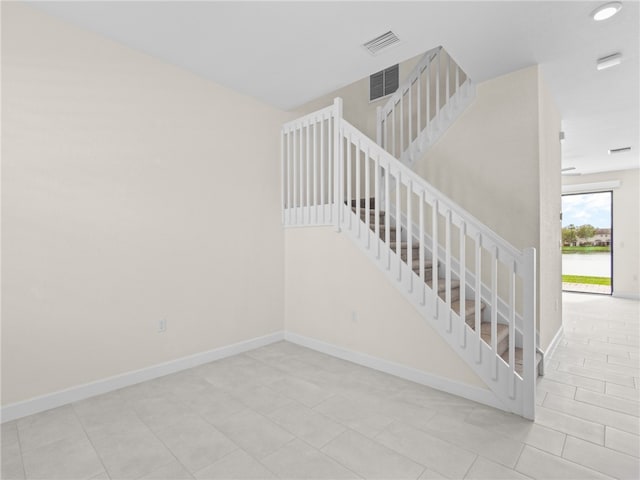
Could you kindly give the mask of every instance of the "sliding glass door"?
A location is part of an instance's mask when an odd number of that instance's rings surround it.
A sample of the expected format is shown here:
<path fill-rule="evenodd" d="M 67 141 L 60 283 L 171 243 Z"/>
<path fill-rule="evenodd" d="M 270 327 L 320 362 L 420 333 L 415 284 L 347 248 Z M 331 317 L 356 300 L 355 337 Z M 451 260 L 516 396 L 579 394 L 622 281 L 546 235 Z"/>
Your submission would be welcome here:
<path fill-rule="evenodd" d="M 612 294 L 612 257 L 613 253 L 612 208 L 612 191 L 601 192 L 562 195 L 562 268 L 563 290 L 588 293 Z"/>

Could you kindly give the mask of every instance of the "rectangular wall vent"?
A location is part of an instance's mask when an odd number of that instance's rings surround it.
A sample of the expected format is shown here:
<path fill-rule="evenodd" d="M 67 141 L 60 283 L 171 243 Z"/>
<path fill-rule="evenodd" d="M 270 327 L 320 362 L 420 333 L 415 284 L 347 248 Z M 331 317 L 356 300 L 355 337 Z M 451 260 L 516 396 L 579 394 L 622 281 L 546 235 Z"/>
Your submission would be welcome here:
<path fill-rule="evenodd" d="M 382 71 L 376 73 L 370 76 L 370 101 L 382 98 L 395 92 L 399 86 L 399 63 Z"/>
<path fill-rule="evenodd" d="M 400 40 L 396 34 L 391 31 L 385 33 L 363 44 L 363 47 L 367 49 L 372 55 L 377 55 L 381 51 L 391 46 L 400 42 Z"/>
<path fill-rule="evenodd" d="M 628 147 L 624 147 L 620 148 L 612 149 L 609 150 L 609 154 L 614 154 L 626 152 L 631 150 L 631 148 L 629 145 Z"/>

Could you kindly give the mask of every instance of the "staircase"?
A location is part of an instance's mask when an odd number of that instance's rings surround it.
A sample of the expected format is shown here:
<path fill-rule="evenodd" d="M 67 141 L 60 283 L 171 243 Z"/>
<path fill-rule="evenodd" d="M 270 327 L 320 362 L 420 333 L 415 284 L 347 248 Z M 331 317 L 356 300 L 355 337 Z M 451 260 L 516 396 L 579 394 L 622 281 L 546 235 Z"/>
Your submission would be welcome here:
<path fill-rule="evenodd" d="M 409 165 L 440 138 L 447 129 L 473 101 L 475 97 L 475 85 L 444 48 L 440 46 L 425 53 L 396 92 L 391 96 L 384 106 L 377 109 L 377 143 L 403 163 Z"/>
<path fill-rule="evenodd" d="M 282 221 L 286 227 L 332 225 L 352 240 L 451 347 L 483 380 L 505 410 L 533 420 L 535 413 L 535 385 L 539 357 L 536 352 L 535 307 L 535 249 L 518 250 L 406 166 L 429 145 L 468 97 L 470 80 L 459 73 L 454 74 L 456 88 L 442 88 L 441 79 L 450 84 L 450 66 L 443 71 L 432 62 L 441 62 L 445 56 L 441 47 L 427 53 L 385 108 L 378 110 L 378 142 L 374 142 L 343 118 L 341 98 L 330 106 L 284 125 L 281 133 Z M 437 75 L 423 78 L 428 71 L 438 71 Z M 436 108 L 430 108 L 434 98 L 445 99 L 436 101 Z M 394 129 L 401 134 L 394 139 Z"/>
<path fill-rule="evenodd" d="M 433 289 L 433 264 L 431 259 L 419 259 L 419 245 L 412 245 L 412 269 L 415 274 L 425 279 L 425 283 L 429 289 Z M 509 364 L 509 329 L 507 325 L 498 322 L 497 327 L 497 352 L 505 362 Z M 395 250 L 399 241 L 402 261 L 408 264 L 408 242 L 401 240 L 407 235 L 403 229 L 398 236 L 396 226 L 389 226 L 390 234 L 390 250 Z M 456 279 L 451 279 L 451 296 L 452 308 L 459 316 L 461 306 L 460 281 Z M 469 328 L 475 331 L 475 302 L 465 299 L 465 308 L 466 314 L 465 321 Z M 480 337 L 485 343 L 490 344 L 492 336 L 491 327 L 491 322 L 487 320 L 481 320 L 480 327 Z M 360 216 L 361 221 L 365 223 L 365 210 L 366 198 L 359 201 L 352 199 L 351 206 L 352 211 Z M 523 368 L 523 349 L 515 346 L 515 370 L 521 377 Z M 438 295 L 442 301 L 446 301 L 445 277 L 439 276 Z M 384 239 L 385 222 L 386 216 L 384 211 L 380 211 L 379 224 L 381 229 L 380 236 Z M 375 199 L 371 198 L 368 203 L 370 211 L 375 211 Z M 543 356 L 536 351 L 536 367 L 540 362 Z M 485 303 L 480 301 L 481 318 L 486 307 Z M 375 223 L 370 220 L 368 226 L 375 233 Z"/>

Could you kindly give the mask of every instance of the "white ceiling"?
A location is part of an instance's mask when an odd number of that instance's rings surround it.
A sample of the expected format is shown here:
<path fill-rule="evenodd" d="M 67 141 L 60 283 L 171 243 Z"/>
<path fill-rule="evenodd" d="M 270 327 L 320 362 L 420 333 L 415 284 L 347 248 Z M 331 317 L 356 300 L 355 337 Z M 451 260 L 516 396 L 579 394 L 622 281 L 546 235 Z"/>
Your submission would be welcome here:
<path fill-rule="evenodd" d="M 477 83 L 534 64 L 541 64 L 543 74 L 561 110 L 566 139 L 563 143 L 563 167 L 576 167 L 575 172 L 586 173 L 639 167 L 639 50 L 640 28 L 639 5 L 638 1 L 624 1 L 622 11 L 608 21 L 596 22 L 588 14 L 602 2 L 571 1 L 545 1 L 333 2 L 39 2 L 32 4 L 53 15 L 98 33 L 283 109 L 290 109 L 441 44 Z M 374 58 L 361 47 L 361 43 L 392 29 L 403 43 Z M 621 66 L 598 72 L 595 59 L 619 51 L 625 57 Z M 631 152 L 610 156 L 607 149 L 632 146 Z"/>

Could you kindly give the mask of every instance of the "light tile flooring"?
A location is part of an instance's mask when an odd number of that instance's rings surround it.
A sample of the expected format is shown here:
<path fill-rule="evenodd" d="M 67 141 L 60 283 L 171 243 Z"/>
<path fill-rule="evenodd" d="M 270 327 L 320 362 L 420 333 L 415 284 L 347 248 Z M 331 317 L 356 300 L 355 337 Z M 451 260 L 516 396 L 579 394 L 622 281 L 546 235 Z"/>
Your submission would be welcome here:
<path fill-rule="evenodd" d="M 509 478 L 639 478 L 639 302 L 600 296 L 564 294 L 565 338 L 555 353 L 538 388 L 538 415 L 534 422 L 284 342 L 2 425 L 2 478 L 114 479 L 313 478 L 471 478 L 486 479 Z"/>

